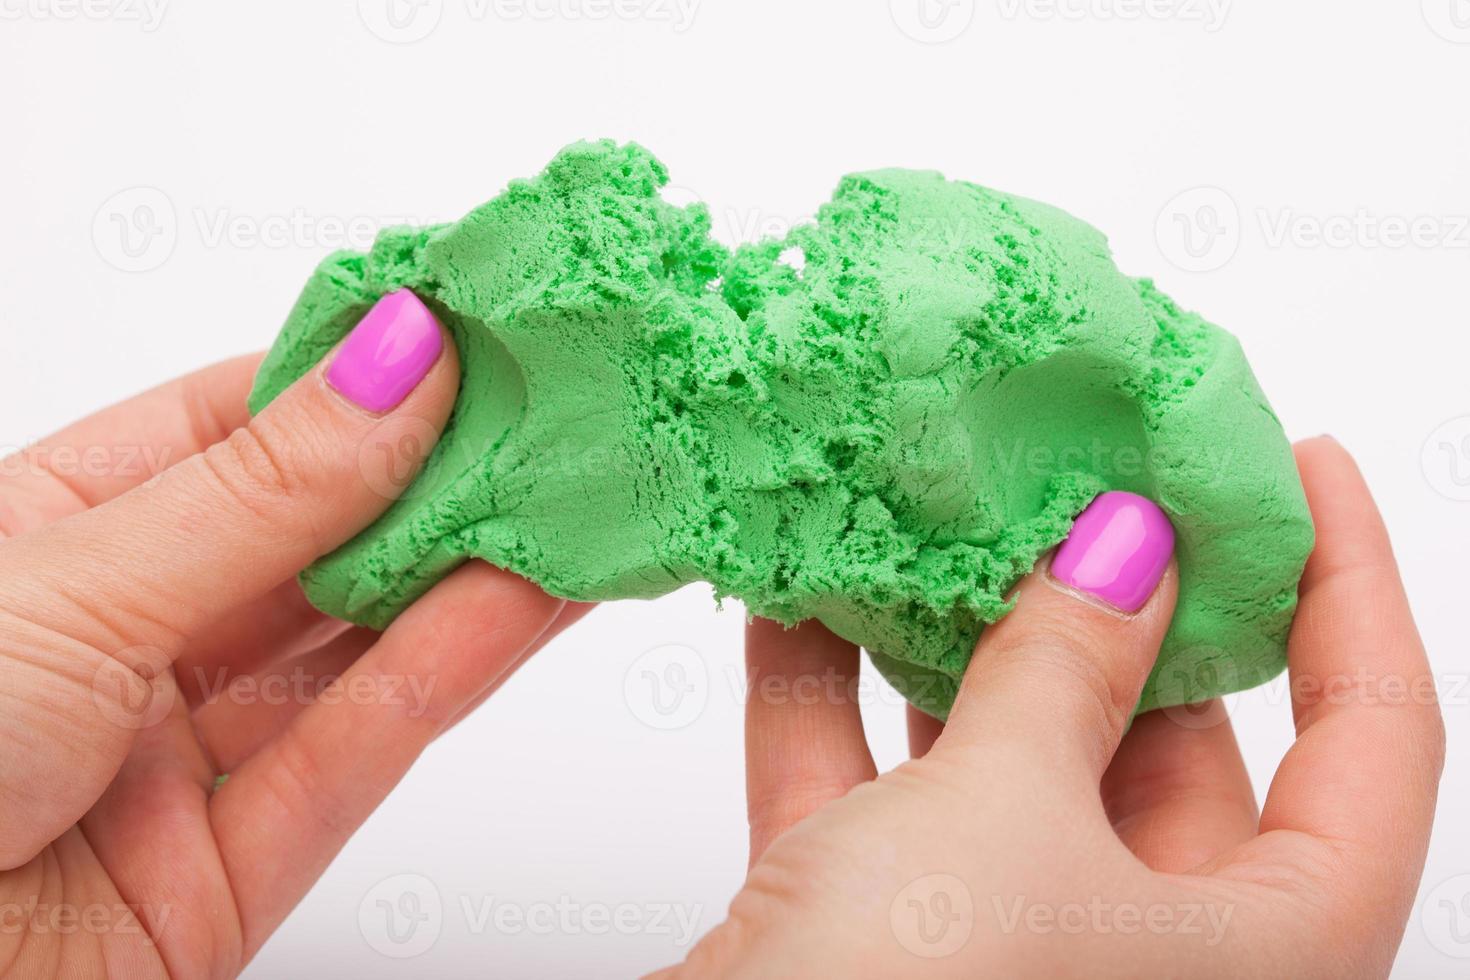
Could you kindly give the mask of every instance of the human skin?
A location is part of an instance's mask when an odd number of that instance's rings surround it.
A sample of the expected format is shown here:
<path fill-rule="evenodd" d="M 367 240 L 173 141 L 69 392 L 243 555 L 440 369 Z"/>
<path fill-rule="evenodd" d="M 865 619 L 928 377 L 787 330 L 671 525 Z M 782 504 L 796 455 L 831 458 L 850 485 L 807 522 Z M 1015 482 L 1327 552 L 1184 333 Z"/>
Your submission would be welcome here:
<path fill-rule="evenodd" d="M 1172 612 L 1177 572 L 1169 570 L 1145 606 L 1131 618 L 1056 586 L 1043 568 L 1022 581 L 1016 610 L 982 638 L 947 726 L 910 714 L 913 760 L 878 778 L 865 740 L 858 706 L 844 682 L 858 672 L 858 651 L 813 624 L 789 633 L 759 620 L 748 629 L 747 752 L 752 868 L 728 915 L 667 977 L 781 976 L 1038 977 L 1236 976 L 1381 977 L 1389 973 L 1422 873 L 1444 755 L 1444 731 L 1429 666 L 1408 607 L 1383 523 L 1357 468 L 1339 443 L 1322 437 L 1298 445 L 1296 456 L 1318 531 L 1288 649 L 1296 736 L 1259 811 L 1228 720 L 1218 704 L 1128 718 Z M 762 697 L 760 691 L 797 691 L 801 677 L 825 677 L 832 698 Z"/>
<path fill-rule="evenodd" d="M 472 562 L 440 584 L 381 635 L 327 619 L 303 600 L 294 573 L 368 524 L 408 482 L 453 399 L 458 368 L 448 343 L 401 403 L 378 412 L 358 407 L 327 385 L 330 357 L 247 425 L 245 397 L 258 357 L 217 365 L 93 416 L 0 463 L 0 904 L 0 969 L 17 976 L 234 976 L 252 957 L 426 745 L 494 691 L 532 653 L 585 611 L 487 565 Z M 1031 577 L 1016 613 L 987 635 L 952 723 L 939 737 L 927 719 L 913 720 L 918 760 L 876 781 L 855 703 L 751 698 L 749 728 L 753 871 L 730 917 L 692 953 L 689 975 L 1137 973 L 1379 975 L 1388 969 L 1421 867 L 1442 756 L 1442 728 L 1432 698 L 1402 705 L 1314 697 L 1311 683 L 1294 684 L 1300 736 L 1259 819 L 1229 728 L 1143 716 L 1113 753 L 1170 611 L 1172 574 L 1160 590 L 1133 619 L 1121 619 Z M 1322 537 L 1308 570 L 1291 654 L 1294 681 L 1369 677 L 1429 678 L 1380 522 L 1352 465 L 1333 443 L 1311 442 L 1298 455 Z M 1043 902 L 1100 895 L 1113 904 L 1213 903 L 1233 910 L 1221 943 L 1204 950 L 1192 935 L 995 933 L 981 928 L 992 891 Z M 971 883 L 977 933 L 946 959 L 921 959 L 894 940 L 892 902 L 911 881 L 941 871 Z M 751 627 L 752 675 L 785 678 L 857 671 L 857 651 L 816 626 L 785 632 L 760 622 Z M 304 675 L 357 694 L 270 702 L 209 697 L 221 677 L 262 683 Z M 100 930 L 13 917 L 15 908 L 103 915 Z M 421 704 L 386 696 L 408 680 L 431 692 Z M 153 479 L 137 459 L 174 462 Z M 356 392 L 361 371 L 339 387 Z"/>
<path fill-rule="evenodd" d="M 0 464 L 0 973 L 5 976 L 218 977 L 237 975 L 428 744 L 502 684 L 521 662 L 584 611 L 486 563 L 470 563 L 441 583 L 382 635 L 329 619 L 309 606 L 294 580 L 301 568 L 369 524 L 407 482 L 455 399 L 458 367 L 453 344 L 416 342 L 395 352 L 379 332 L 327 381 L 329 357 L 269 410 L 250 421 L 245 399 L 260 357 L 246 357 L 208 368 L 83 420 Z M 288 697 L 219 697 L 221 680 L 268 683 L 289 681 Z M 174 463 L 151 479 L 140 459 Z"/>

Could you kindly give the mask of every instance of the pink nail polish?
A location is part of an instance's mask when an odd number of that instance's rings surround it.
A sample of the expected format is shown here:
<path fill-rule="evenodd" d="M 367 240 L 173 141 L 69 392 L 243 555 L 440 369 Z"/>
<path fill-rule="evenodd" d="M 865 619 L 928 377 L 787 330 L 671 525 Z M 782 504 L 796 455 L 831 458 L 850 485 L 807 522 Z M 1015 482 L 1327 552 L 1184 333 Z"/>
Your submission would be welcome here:
<path fill-rule="evenodd" d="M 427 374 L 441 352 L 443 341 L 437 319 L 415 294 L 407 289 L 400 289 L 381 298 L 341 344 L 325 375 L 329 384 L 346 398 L 371 412 L 385 412 L 397 406 Z"/>
<path fill-rule="evenodd" d="M 1132 614 L 1145 606 L 1165 572 L 1174 549 L 1174 530 L 1162 510 L 1152 501 L 1132 493 L 1116 491 L 1100 494 L 1079 517 L 1070 533 L 1053 558 L 1049 573 L 1064 585 L 1083 591 L 1122 611 Z"/>

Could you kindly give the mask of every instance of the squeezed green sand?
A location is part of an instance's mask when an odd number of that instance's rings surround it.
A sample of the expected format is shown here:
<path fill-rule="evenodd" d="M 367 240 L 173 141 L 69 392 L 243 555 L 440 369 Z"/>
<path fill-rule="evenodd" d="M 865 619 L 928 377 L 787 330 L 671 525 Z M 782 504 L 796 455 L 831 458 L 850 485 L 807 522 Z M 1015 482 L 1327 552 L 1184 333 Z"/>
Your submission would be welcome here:
<path fill-rule="evenodd" d="M 383 231 L 369 254 L 335 253 L 311 277 L 261 370 L 250 403 L 257 411 L 328 352 L 385 292 L 411 287 L 453 331 L 464 366 L 461 396 L 422 477 L 371 528 L 303 573 L 306 594 L 327 613 L 380 628 L 470 555 L 516 571 L 556 595 L 579 600 L 652 598 L 699 579 L 746 603 L 751 613 L 790 624 L 811 617 L 867 650 L 882 673 L 922 710 L 944 718 L 982 628 L 1008 612 L 1006 592 L 1066 535 L 1074 518 L 1100 490 L 1129 490 L 1157 500 L 1175 524 L 1181 583 L 1176 615 L 1139 710 L 1188 703 L 1260 684 L 1278 673 L 1313 530 L 1288 444 L 1233 337 L 1116 269 L 1102 234 L 1057 209 L 925 172 L 887 170 L 845 177 L 812 226 L 732 254 L 710 239 L 707 208 L 664 203 L 665 168 L 642 147 L 601 142 L 569 146 L 546 169 L 448 226 Z"/>

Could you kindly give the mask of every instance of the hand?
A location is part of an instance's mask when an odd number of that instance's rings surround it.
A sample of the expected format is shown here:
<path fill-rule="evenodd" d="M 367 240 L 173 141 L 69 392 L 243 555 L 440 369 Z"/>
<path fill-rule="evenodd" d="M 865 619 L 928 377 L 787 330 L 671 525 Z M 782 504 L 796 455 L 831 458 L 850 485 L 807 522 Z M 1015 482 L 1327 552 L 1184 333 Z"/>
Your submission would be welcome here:
<path fill-rule="evenodd" d="M 503 682 L 527 656 L 582 612 L 510 574 L 473 562 L 439 584 L 381 635 L 329 619 L 307 605 L 294 573 L 371 523 L 422 456 L 403 433 L 441 430 L 455 397 L 459 363 L 438 322 L 410 293 L 387 297 L 325 362 L 250 421 L 244 401 L 258 358 L 242 358 L 201 371 L 100 413 L 0 464 L 0 748 L 0 966 L 18 976 L 229 976 L 241 969 L 427 745 Z M 144 484 L 147 461 L 178 462 Z M 290 696 L 231 697 L 229 691 L 289 691 Z"/>
<path fill-rule="evenodd" d="M 1178 712 L 1155 712 L 1126 724 L 1173 611 L 1176 575 L 1167 572 L 1142 610 L 1128 618 L 1081 600 L 1035 572 L 1022 584 L 1016 611 L 983 635 L 947 727 L 923 720 L 910 724 L 916 759 L 877 779 L 856 703 L 846 698 L 761 698 L 760 678 L 785 678 L 777 690 L 795 690 L 794 678 L 857 675 L 858 651 L 812 623 L 789 633 L 759 621 L 749 629 L 748 783 L 753 867 L 726 920 L 692 951 L 679 976 L 1385 976 L 1390 969 L 1422 872 L 1445 748 L 1430 671 L 1400 583 L 1384 526 L 1353 462 L 1335 441 L 1319 438 L 1298 446 L 1298 459 L 1319 537 L 1305 574 L 1288 654 L 1298 739 L 1283 760 L 1260 815 L 1228 722 L 1180 725 Z"/>

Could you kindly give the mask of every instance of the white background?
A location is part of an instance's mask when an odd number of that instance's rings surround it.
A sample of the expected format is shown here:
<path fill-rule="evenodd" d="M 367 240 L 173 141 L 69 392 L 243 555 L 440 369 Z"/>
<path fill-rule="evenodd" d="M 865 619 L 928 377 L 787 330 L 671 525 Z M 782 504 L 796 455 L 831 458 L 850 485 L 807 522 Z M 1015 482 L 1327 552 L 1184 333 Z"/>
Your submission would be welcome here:
<path fill-rule="evenodd" d="M 810 213 L 846 171 L 893 165 L 929 168 L 1058 204 L 1106 231 L 1126 272 L 1154 275 L 1173 296 L 1237 333 L 1292 437 L 1331 431 L 1357 454 L 1383 506 L 1447 703 L 1450 758 L 1425 883 L 1398 962 L 1400 977 L 1464 976 L 1470 943 L 1454 943 L 1446 906 L 1470 890 L 1470 737 L 1465 560 L 1470 534 L 1469 435 L 1470 129 L 1470 3 L 1458 0 L 1082 0 L 831 0 L 619 0 L 618 12 L 572 0 L 401 0 L 402 30 L 385 19 L 386 1 L 0 0 L 0 443 L 13 448 L 97 407 L 206 362 L 267 345 L 313 264 L 342 243 L 342 226 L 455 218 L 578 137 L 636 138 L 664 158 L 684 199 L 705 199 L 726 241 L 778 230 Z M 560 901 L 580 909 L 675 906 L 709 929 L 742 879 L 745 851 L 739 720 L 740 608 L 718 612 L 698 585 L 661 601 L 604 607 L 535 660 L 487 708 L 438 744 L 354 841 L 252 966 L 253 976 L 621 976 L 679 959 L 678 939 L 652 924 L 633 935 L 496 930 L 465 916 L 492 900 L 522 909 Z M 415 960 L 394 960 L 358 918 L 399 874 L 422 875 L 445 907 L 436 940 Z M 623 682 L 664 644 L 707 679 L 702 712 L 670 732 Z M 1292 737 L 1280 684 L 1231 701 L 1259 792 Z M 868 726 L 883 767 L 902 757 L 902 710 L 891 696 L 870 706 Z M 1418 241 L 1403 243 L 1402 223 L 1418 219 Z"/>

